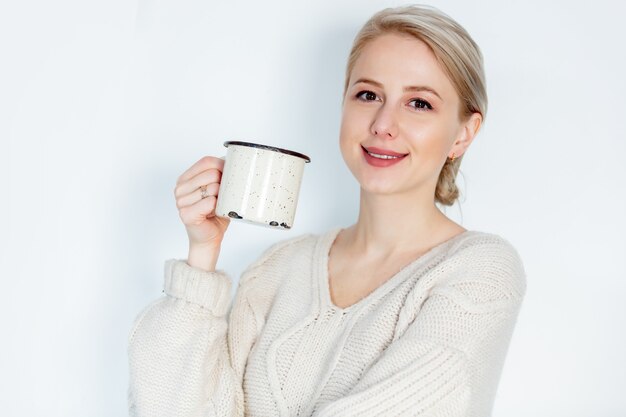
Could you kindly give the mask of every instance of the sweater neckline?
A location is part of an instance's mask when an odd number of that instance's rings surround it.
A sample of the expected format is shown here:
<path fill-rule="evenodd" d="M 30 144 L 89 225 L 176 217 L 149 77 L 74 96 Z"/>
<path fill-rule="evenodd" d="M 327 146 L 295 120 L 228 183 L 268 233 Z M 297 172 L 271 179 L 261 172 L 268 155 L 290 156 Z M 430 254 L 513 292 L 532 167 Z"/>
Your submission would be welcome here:
<path fill-rule="evenodd" d="M 404 280 L 407 274 L 420 264 L 424 263 L 444 249 L 461 238 L 477 232 L 472 230 L 467 230 L 456 235 L 434 246 L 424 253 L 411 261 L 383 283 L 367 295 L 349 306 L 342 308 L 337 306 L 333 303 L 330 295 L 329 280 L 329 255 L 331 247 L 339 233 L 344 227 L 335 227 L 320 236 L 316 246 L 318 263 L 317 273 L 318 291 L 320 298 L 320 302 L 322 306 L 345 314 L 360 307 L 365 304 L 369 304 L 381 298 L 402 281 Z"/>

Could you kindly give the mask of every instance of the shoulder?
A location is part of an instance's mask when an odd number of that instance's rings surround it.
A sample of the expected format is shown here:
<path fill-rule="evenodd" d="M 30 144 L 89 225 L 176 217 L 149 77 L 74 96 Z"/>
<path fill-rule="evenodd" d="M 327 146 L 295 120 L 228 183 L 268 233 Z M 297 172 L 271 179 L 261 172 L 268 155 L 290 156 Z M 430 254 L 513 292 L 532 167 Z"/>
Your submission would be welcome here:
<path fill-rule="evenodd" d="M 449 255 L 468 262 L 476 262 L 481 263 L 490 260 L 499 259 L 522 267 L 522 259 L 517 249 L 510 241 L 499 234 L 474 230 L 470 230 L 450 248 Z"/>
<path fill-rule="evenodd" d="M 277 241 L 273 243 L 268 247 L 244 270 L 240 280 L 239 285 L 249 284 L 261 275 L 266 274 L 268 269 L 282 269 L 297 261 L 297 257 L 309 252 L 305 249 L 313 248 L 319 237 L 319 235 L 311 233 L 304 233 Z"/>
<path fill-rule="evenodd" d="M 311 233 L 306 233 L 279 240 L 270 245 L 267 249 L 265 249 L 257 259 L 249 265 L 248 269 L 256 268 L 265 264 L 269 261 L 280 259 L 284 261 L 288 260 L 287 256 L 292 255 L 305 248 L 314 245 L 317 240 L 319 235 Z"/>
<path fill-rule="evenodd" d="M 443 275 L 441 283 L 454 287 L 476 302 L 503 300 L 520 300 L 524 297 L 526 290 L 526 273 L 522 259 L 516 247 L 507 239 L 495 233 L 471 230 L 451 246 L 444 260 L 441 264 Z"/>

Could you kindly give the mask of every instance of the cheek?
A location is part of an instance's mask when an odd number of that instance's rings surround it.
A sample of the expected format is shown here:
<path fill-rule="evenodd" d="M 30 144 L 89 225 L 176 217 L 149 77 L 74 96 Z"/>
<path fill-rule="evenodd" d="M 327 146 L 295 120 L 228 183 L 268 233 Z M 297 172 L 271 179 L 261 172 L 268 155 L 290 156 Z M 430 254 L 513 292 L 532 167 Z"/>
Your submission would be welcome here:
<path fill-rule="evenodd" d="M 346 156 L 351 152 L 351 148 L 353 148 L 354 139 L 353 139 L 355 135 L 352 133 L 350 127 L 346 124 L 342 122 L 340 129 L 340 137 L 339 144 L 340 150 L 345 161 Z"/>
<path fill-rule="evenodd" d="M 360 157 L 360 146 L 359 144 L 367 139 L 367 124 L 362 119 L 362 115 L 348 108 L 345 108 L 342 113 L 340 128 L 340 136 L 339 145 L 343 160 L 351 171 L 354 173 L 355 158 Z"/>
<path fill-rule="evenodd" d="M 445 154 L 449 145 L 451 134 L 449 127 L 445 123 L 435 122 L 431 120 L 426 123 L 415 123 L 407 126 L 406 135 L 411 138 L 410 140 L 417 149 L 423 154 L 438 160 L 440 155 Z"/>
<path fill-rule="evenodd" d="M 358 140 L 359 142 L 365 139 L 369 131 L 370 120 L 368 115 L 364 112 L 356 109 L 348 104 L 344 108 L 342 112 L 341 124 L 340 131 L 342 140 Z"/>
<path fill-rule="evenodd" d="M 342 113 L 340 128 L 340 139 L 342 143 L 344 143 L 351 140 L 355 134 L 357 129 L 356 128 L 355 118 L 354 115 L 349 108 L 345 107 Z"/>

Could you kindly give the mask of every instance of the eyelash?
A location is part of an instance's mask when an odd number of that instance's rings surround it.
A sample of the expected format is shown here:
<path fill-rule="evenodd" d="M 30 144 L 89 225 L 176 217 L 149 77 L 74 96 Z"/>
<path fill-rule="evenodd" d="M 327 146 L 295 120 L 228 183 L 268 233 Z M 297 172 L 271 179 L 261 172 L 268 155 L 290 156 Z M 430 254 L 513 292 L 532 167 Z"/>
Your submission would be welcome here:
<path fill-rule="evenodd" d="M 426 108 L 410 106 L 416 109 L 414 110 L 421 111 L 432 110 L 433 109 L 429 102 L 426 101 L 421 99 L 412 99 L 410 102 L 414 101 L 418 103 L 423 103 L 426 107 Z M 364 93 L 370 93 L 375 95 L 376 94 L 371 91 L 367 90 L 363 90 L 356 94 L 356 96 L 355 96 L 358 100 L 367 102 L 372 100 L 366 100 L 359 97 Z"/>

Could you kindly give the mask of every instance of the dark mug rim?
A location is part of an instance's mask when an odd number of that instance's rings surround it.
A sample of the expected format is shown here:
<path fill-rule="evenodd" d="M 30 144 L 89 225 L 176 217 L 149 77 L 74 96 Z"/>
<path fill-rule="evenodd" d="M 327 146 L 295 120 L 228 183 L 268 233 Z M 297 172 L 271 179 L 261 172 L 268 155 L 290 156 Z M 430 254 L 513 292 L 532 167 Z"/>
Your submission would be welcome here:
<path fill-rule="evenodd" d="M 263 149 L 269 150 L 281 153 L 287 154 L 301 158 L 305 160 L 305 163 L 310 163 L 311 161 L 309 157 L 303 154 L 298 152 L 276 147 L 272 146 L 249 142 L 241 141 L 227 141 L 223 144 L 226 148 L 230 145 L 236 145 L 245 146 Z"/>

